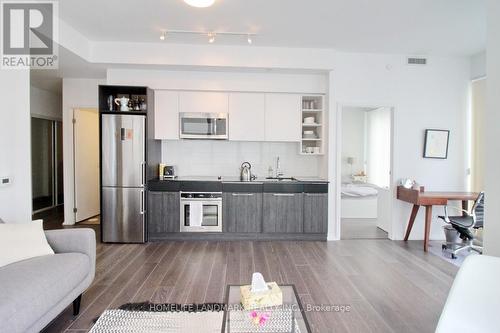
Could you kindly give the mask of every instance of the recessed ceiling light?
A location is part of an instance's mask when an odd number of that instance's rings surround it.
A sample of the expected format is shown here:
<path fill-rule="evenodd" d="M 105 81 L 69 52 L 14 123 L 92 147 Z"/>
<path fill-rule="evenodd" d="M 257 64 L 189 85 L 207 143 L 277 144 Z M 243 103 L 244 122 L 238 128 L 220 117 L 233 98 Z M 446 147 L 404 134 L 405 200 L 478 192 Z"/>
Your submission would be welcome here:
<path fill-rule="evenodd" d="M 166 33 L 166 31 L 162 31 L 160 36 L 160 40 L 164 41 L 166 38 L 167 31 Z"/>
<path fill-rule="evenodd" d="M 215 0 L 184 0 L 184 2 L 191 6 L 199 8 L 204 8 L 212 6 L 214 4 Z"/>

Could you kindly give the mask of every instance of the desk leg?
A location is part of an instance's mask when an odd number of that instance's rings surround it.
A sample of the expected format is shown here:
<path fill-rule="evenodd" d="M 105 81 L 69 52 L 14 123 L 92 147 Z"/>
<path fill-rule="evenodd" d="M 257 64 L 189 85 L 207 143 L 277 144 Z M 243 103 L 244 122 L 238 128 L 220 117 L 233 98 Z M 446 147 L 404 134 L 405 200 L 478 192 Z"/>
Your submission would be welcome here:
<path fill-rule="evenodd" d="M 420 207 L 419 205 L 414 205 L 411 213 L 407 228 L 406 233 L 404 239 L 404 241 L 407 241 L 411 232 L 412 228 L 416 218 L 418 211 Z"/>
<path fill-rule="evenodd" d="M 427 252 L 428 248 L 429 239 L 430 231 L 432 220 L 432 206 L 424 206 L 426 207 L 425 220 L 425 225 L 424 244 L 424 251 Z"/>

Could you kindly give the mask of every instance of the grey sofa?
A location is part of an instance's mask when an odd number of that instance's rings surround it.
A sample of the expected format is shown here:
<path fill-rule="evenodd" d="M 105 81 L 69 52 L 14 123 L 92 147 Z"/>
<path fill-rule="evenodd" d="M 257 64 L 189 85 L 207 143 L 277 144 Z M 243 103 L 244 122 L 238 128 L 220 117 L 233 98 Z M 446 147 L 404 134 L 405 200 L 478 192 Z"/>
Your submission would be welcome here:
<path fill-rule="evenodd" d="M 74 314 L 78 314 L 82 294 L 90 285 L 94 278 L 95 272 L 95 261 L 96 247 L 95 232 L 90 228 L 45 231 L 47 239 L 56 254 L 37 257 L 10 264 L 0 268 L 0 331 L 12 333 L 19 332 L 39 332 L 73 302 L 73 308 Z"/>

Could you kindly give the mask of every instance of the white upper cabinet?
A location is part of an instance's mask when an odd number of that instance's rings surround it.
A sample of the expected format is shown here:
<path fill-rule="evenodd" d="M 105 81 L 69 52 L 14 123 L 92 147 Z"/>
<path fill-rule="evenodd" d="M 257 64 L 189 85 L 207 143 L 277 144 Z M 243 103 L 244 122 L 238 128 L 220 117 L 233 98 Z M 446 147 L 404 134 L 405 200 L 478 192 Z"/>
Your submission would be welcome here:
<path fill-rule="evenodd" d="M 229 93 L 229 139 L 236 141 L 265 141 L 265 95 L 262 93 L 238 93 Z"/>
<path fill-rule="evenodd" d="M 270 93 L 265 95 L 266 112 L 265 113 L 265 140 L 268 141 L 295 142 L 301 142 L 301 95 L 293 94 Z"/>
<path fill-rule="evenodd" d="M 175 91 L 157 90 L 155 91 L 154 130 L 154 138 L 162 140 L 179 140 L 179 92 Z"/>
<path fill-rule="evenodd" d="M 228 93 L 220 92 L 200 92 L 194 91 L 192 92 L 179 92 L 179 108 L 180 112 L 199 113 L 228 113 Z"/>

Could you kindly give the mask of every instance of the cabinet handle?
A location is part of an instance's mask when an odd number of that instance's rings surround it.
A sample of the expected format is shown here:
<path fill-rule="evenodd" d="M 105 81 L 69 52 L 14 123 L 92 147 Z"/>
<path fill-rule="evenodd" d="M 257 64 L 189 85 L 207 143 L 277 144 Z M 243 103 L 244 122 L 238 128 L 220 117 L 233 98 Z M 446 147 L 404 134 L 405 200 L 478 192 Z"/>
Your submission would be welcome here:
<path fill-rule="evenodd" d="M 274 193 L 273 196 L 277 196 L 290 197 L 295 196 L 295 194 L 291 193 Z"/>
<path fill-rule="evenodd" d="M 306 196 L 313 197 L 323 196 L 327 193 L 305 193 Z"/>
<path fill-rule="evenodd" d="M 142 216 L 145 212 L 144 206 L 145 204 L 144 194 L 145 194 L 144 190 L 141 190 L 141 194 L 140 207 L 140 213 Z"/>
<path fill-rule="evenodd" d="M 146 184 L 145 180 L 146 176 L 145 174 L 146 172 L 145 168 L 146 170 L 146 164 L 145 162 L 141 162 L 141 171 L 142 175 L 141 176 L 141 180 L 142 184 L 140 185 L 144 186 L 146 185 L 145 182 Z"/>
<path fill-rule="evenodd" d="M 254 196 L 254 193 L 232 193 L 232 196 Z"/>

